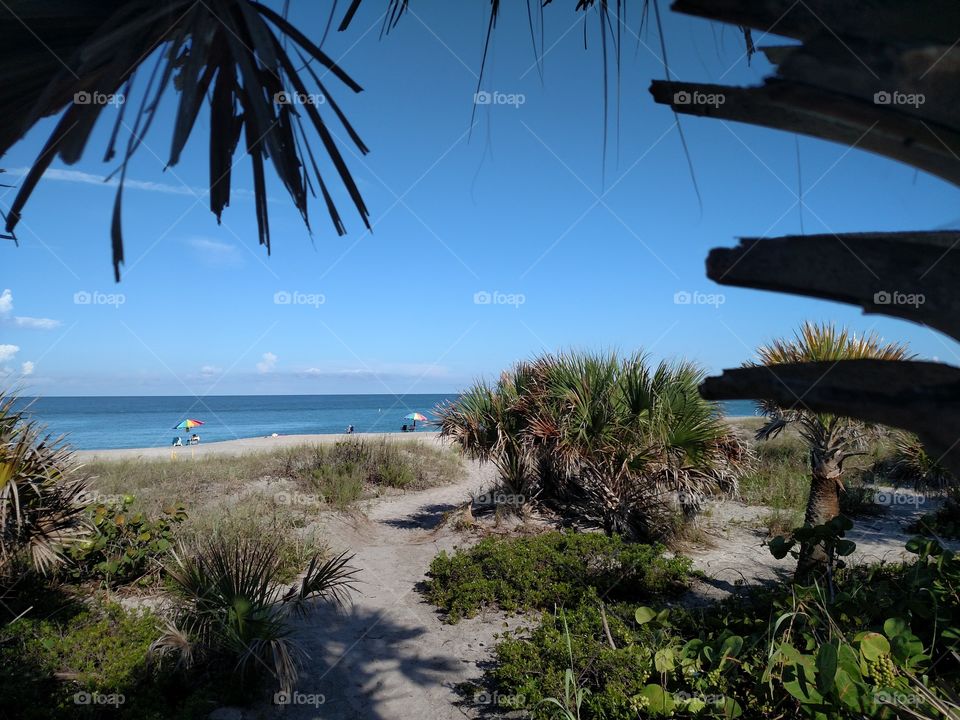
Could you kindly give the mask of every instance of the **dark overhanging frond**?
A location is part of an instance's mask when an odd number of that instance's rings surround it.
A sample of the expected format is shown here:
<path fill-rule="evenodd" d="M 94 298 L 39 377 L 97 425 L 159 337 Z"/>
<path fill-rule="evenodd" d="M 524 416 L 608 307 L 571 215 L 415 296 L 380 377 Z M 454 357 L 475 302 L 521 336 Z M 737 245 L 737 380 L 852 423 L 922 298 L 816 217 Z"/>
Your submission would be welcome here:
<path fill-rule="evenodd" d="M 57 124 L 25 178 L 5 218 L 6 231 L 12 235 L 37 184 L 56 157 L 68 165 L 81 159 L 95 125 L 108 104 L 120 104 L 104 157 L 107 162 L 114 157 L 121 127 L 130 133 L 118 167 L 108 176 L 120 176 L 111 224 L 114 273 L 118 281 L 123 260 L 122 200 L 127 167 L 150 128 L 164 93 L 172 83 L 179 94 L 167 167 L 176 166 L 205 100 L 211 114 L 209 202 L 218 220 L 230 201 L 232 160 L 241 136 L 252 165 L 259 242 L 270 251 L 265 163 L 268 159 L 309 230 L 308 197 L 312 185 L 306 160 L 321 191 L 336 233 L 346 233 L 314 155 L 303 121 L 310 125 L 365 225 L 370 228 L 369 213 L 318 103 L 328 105 L 360 153 L 369 152 L 310 63 L 316 62 L 348 89 L 358 94 L 362 89 L 342 68 L 283 15 L 254 0 L 210 0 L 205 3 L 177 0 L 159 4 L 146 0 L 54 0 L 41 4 L 12 0 L 0 12 L 0 26 L 9 45 L 0 66 L 5 82 L 0 92 L 0 156 L 44 116 L 61 115 Z M 136 112 L 126 107 L 144 62 L 155 60 Z M 311 92 L 279 38 L 291 41 L 319 92 Z"/>

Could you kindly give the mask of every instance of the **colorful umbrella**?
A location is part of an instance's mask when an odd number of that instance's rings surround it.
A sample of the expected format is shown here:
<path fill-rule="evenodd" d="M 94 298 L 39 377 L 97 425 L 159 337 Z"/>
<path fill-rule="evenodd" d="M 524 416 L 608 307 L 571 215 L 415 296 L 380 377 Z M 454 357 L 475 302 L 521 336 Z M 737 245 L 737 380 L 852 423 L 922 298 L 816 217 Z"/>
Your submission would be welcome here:
<path fill-rule="evenodd" d="M 174 429 L 189 430 L 204 424 L 204 422 L 193 419 L 187 419 L 180 422 L 178 425 L 174 426 Z"/>
<path fill-rule="evenodd" d="M 426 421 L 429 419 L 424 415 L 418 412 L 414 412 L 404 416 L 405 419 L 413 420 L 413 427 L 416 428 L 416 421 Z"/>

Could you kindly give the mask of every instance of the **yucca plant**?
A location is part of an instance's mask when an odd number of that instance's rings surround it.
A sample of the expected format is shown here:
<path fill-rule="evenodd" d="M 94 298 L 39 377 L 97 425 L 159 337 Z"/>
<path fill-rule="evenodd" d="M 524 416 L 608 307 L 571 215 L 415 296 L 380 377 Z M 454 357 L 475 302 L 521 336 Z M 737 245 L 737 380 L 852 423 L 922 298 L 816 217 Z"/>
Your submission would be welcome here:
<path fill-rule="evenodd" d="M 788 426 L 795 425 L 808 446 L 810 454 L 811 486 L 805 513 L 805 524 L 814 527 L 825 524 L 840 514 L 840 494 L 843 489 L 843 464 L 850 457 L 862 454 L 867 441 L 887 429 L 851 418 L 813 412 L 803 404 L 803 398 L 798 397 L 795 404 L 784 406 L 768 401 L 761 401 L 760 409 L 766 416 L 766 422 L 756 433 L 757 439 L 764 440 L 776 437 Z M 779 339 L 757 349 L 757 359 L 746 366 L 769 366 L 792 363 L 868 359 L 895 361 L 910 359 L 911 355 L 905 345 L 897 343 L 885 343 L 875 334 L 856 335 L 832 324 L 818 324 L 806 322 L 792 339 Z M 797 571 L 798 580 L 805 578 L 826 560 L 820 548 L 805 547 L 800 556 Z"/>
<path fill-rule="evenodd" d="M 581 512 L 600 523 L 608 533 L 646 536 L 664 533 L 673 497 L 691 515 L 704 497 L 723 483 L 734 484 L 745 458 L 740 442 L 721 419 L 715 407 L 700 398 L 696 390 L 703 375 L 694 365 L 661 363 L 652 373 L 640 354 L 623 359 L 614 354 L 569 353 L 522 362 L 503 374 L 494 388 L 479 382 L 454 402 L 438 408 L 442 436 L 452 439 L 466 455 L 495 464 L 505 488 L 525 488 L 527 499 L 539 495 L 566 506 L 579 505 Z"/>
<path fill-rule="evenodd" d="M 285 569 L 277 545 L 247 538 L 215 536 L 200 543 L 191 550 L 180 547 L 164 569 L 179 599 L 167 630 L 151 646 L 151 655 L 157 658 L 172 657 L 180 667 L 189 667 L 199 663 L 229 663 L 242 678 L 255 675 L 265 669 L 277 682 L 281 690 L 290 692 L 307 654 L 292 636 L 293 629 L 289 621 L 291 614 L 306 615 L 315 600 L 326 599 L 341 603 L 353 585 L 357 570 L 347 566 L 352 557 L 345 553 L 326 558 L 319 554 L 314 556 L 298 582 L 285 587 L 279 580 Z"/>
<path fill-rule="evenodd" d="M 87 481 L 75 474 L 72 451 L 62 438 L 51 437 L 34 421 L 26 417 L 22 409 L 18 409 L 16 394 L 0 390 L 0 576 L 9 575 L 18 561 L 25 558 L 36 571 L 47 573 L 64 561 L 64 553 L 67 548 L 85 537 L 92 530 L 85 514 L 84 494 L 87 488 Z"/>

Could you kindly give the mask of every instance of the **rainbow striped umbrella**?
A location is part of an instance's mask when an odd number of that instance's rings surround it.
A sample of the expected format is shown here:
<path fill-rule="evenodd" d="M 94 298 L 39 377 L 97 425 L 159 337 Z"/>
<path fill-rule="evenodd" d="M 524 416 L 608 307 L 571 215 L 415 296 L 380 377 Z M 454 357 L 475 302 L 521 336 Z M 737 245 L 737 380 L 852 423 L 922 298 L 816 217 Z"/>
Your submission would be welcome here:
<path fill-rule="evenodd" d="M 174 426 L 174 429 L 185 430 L 189 430 L 204 424 L 204 422 L 193 419 L 188 419 L 181 421 L 178 425 Z"/>
<path fill-rule="evenodd" d="M 426 421 L 429 419 L 424 415 L 417 412 L 412 412 L 412 413 L 405 415 L 404 418 L 405 419 L 413 420 L 413 427 L 416 428 L 416 421 Z"/>

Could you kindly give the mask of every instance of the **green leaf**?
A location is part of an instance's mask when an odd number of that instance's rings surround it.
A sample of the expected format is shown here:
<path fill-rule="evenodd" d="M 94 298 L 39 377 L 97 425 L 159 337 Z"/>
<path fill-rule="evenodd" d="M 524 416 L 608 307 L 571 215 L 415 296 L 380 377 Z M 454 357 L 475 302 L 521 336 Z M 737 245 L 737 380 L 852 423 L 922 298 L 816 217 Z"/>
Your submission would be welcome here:
<path fill-rule="evenodd" d="M 635 619 L 638 624 L 643 625 L 653 620 L 657 617 L 657 613 L 649 607 L 643 606 L 638 608 L 635 613 Z"/>
<path fill-rule="evenodd" d="M 652 715 L 659 716 L 664 716 L 669 715 L 673 711 L 675 704 L 671 694 L 665 691 L 663 687 L 657 684 L 649 684 L 643 688 L 640 694 L 648 700 L 648 710 Z"/>
<path fill-rule="evenodd" d="M 723 701 L 723 717 L 731 720 L 741 716 L 743 712 L 741 707 L 734 698 L 725 697 Z"/>
<path fill-rule="evenodd" d="M 883 626 L 884 632 L 888 638 L 892 639 L 899 635 L 909 631 L 909 625 L 903 618 L 897 617 L 886 619 Z"/>
<path fill-rule="evenodd" d="M 835 678 L 838 668 L 838 653 L 835 645 L 831 644 L 824 644 L 820 648 L 817 654 L 816 662 L 818 674 L 817 675 L 817 686 L 821 693 L 826 694 L 830 693 L 834 688 L 835 682 Z"/>
<path fill-rule="evenodd" d="M 871 632 L 865 634 L 860 641 L 860 653 L 867 661 L 874 661 L 885 655 L 889 654 L 891 649 L 889 641 L 881 634 L 875 632 Z"/>
<path fill-rule="evenodd" d="M 856 548 L 856 543 L 849 540 L 841 539 L 836 542 L 835 546 L 836 554 L 841 557 L 848 556 L 854 552 Z"/>
<path fill-rule="evenodd" d="M 782 536 L 777 536 L 771 540 L 768 544 L 770 552 L 775 559 L 783 559 L 788 554 L 794 543 L 792 540 L 788 540 Z"/>
<path fill-rule="evenodd" d="M 675 665 L 674 660 L 674 654 L 673 649 L 668 647 L 657 650 L 654 657 L 654 666 L 657 671 L 663 673 L 668 673 L 673 671 Z"/>
<path fill-rule="evenodd" d="M 838 669 L 835 676 L 834 680 L 837 696 L 844 705 L 858 712 L 862 712 L 864 708 L 862 693 L 863 688 L 857 685 L 848 673 L 842 669 Z"/>

